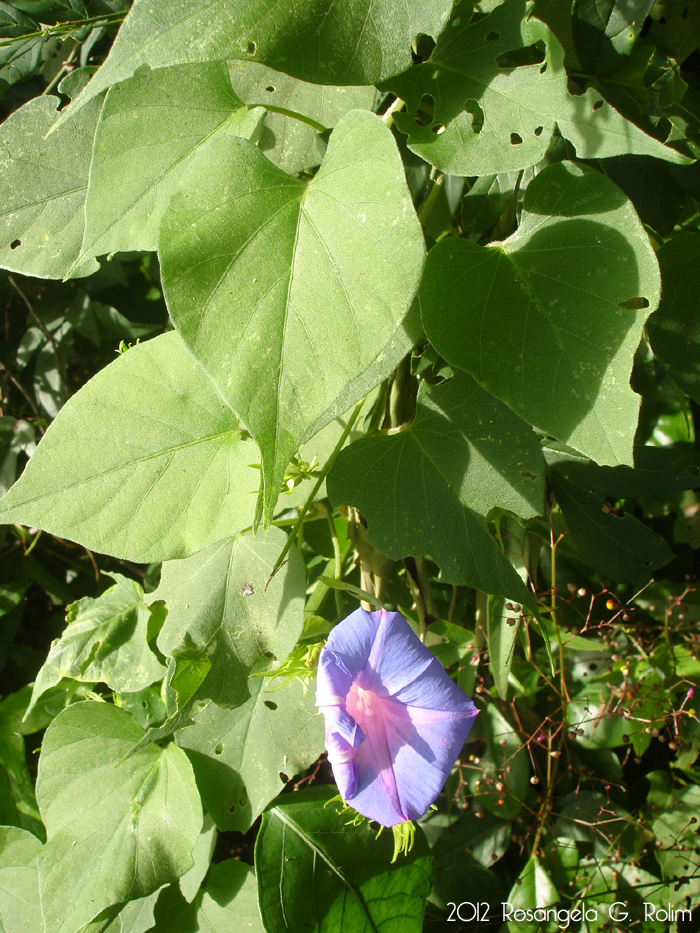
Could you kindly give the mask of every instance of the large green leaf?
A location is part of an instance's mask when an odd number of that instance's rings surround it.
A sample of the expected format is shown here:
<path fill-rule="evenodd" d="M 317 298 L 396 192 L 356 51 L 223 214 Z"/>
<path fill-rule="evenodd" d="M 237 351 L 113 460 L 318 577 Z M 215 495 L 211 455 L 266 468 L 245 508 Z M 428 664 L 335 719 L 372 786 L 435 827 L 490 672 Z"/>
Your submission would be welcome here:
<path fill-rule="evenodd" d="M 138 583 L 119 574 L 110 574 L 117 583 L 95 599 L 87 597 L 69 605 L 66 615 L 67 627 L 60 639 L 53 642 L 46 660 L 36 677 L 30 703 L 25 714 L 27 718 L 41 697 L 64 678 L 90 683 L 104 682 L 115 691 L 135 692 L 164 677 L 165 670 L 149 647 L 147 641 L 147 627 L 150 613 L 143 600 L 143 589 Z"/>
<path fill-rule="evenodd" d="M 642 584 L 653 571 L 667 564 L 674 556 L 662 536 L 628 513 L 619 516 L 603 508 L 603 502 L 599 497 L 585 489 L 566 481 L 554 470 L 552 477 L 552 486 L 555 497 L 564 514 L 573 538 L 584 558 L 600 571 L 604 578 L 626 583 Z"/>
<path fill-rule="evenodd" d="M 260 106 L 268 108 L 259 145 L 269 159 L 280 168 L 292 174 L 317 165 L 322 161 L 325 145 L 320 140 L 319 131 L 334 127 L 347 112 L 354 109 L 372 109 L 376 93 L 373 87 L 350 87 L 326 86 L 304 82 L 259 64 L 233 61 L 230 65 L 231 83 L 236 93 L 248 107 Z"/>
<path fill-rule="evenodd" d="M 228 859 L 213 866 L 208 876 L 206 884 L 192 903 L 188 904 L 176 887 L 171 885 L 162 892 L 155 911 L 155 930 L 167 933 L 240 933 L 245 930 L 251 933 L 264 933 L 257 904 L 257 888 L 255 874 L 251 866 L 237 859 Z"/>
<path fill-rule="evenodd" d="M 311 765 L 324 750 L 324 734 L 322 718 L 315 707 L 312 693 L 304 696 L 299 682 L 292 682 L 278 689 L 279 681 L 270 682 L 258 677 L 249 679 L 250 698 L 235 710 L 225 710 L 210 702 L 197 714 L 194 724 L 177 732 L 177 744 L 187 749 L 194 768 L 202 799 L 220 830 L 247 831 L 268 803 L 277 795 L 288 780 Z"/>
<path fill-rule="evenodd" d="M 280 663 L 293 648 L 302 631 L 305 594 L 305 566 L 296 548 L 290 551 L 288 560 L 266 587 L 269 575 L 288 538 L 281 529 L 271 528 L 267 534 L 226 539 L 182 561 L 163 564 L 161 584 L 151 598 L 164 600 L 168 608 L 167 618 L 158 638 L 158 645 L 163 654 L 176 659 L 179 669 L 195 668 L 202 681 L 196 688 L 198 698 L 209 698 L 222 707 L 238 706 L 248 698 L 248 674 L 255 662 L 271 653 Z M 177 670 L 170 686 L 176 687 Z"/>
<path fill-rule="evenodd" d="M 428 61 L 387 82 L 386 86 L 407 102 L 406 112 L 395 114 L 395 122 L 400 131 L 408 134 L 409 149 L 445 172 L 458 175 L 481 175 L 513 171 L 539 162 L 548 148 L 555 125 L 574 146 L 579 158 L 598 158 L 630 153 L 650 155 L 681 163 L 689 160 L 646 134 L 619 114 L 597 91 L 590 89 L 578 97 L 568 93 L 561 45 L 545 24 L 528 16 L 530 10 L 525 0 L 506 0 L 485 17 L 471 21 L 473 3 L 469 0 L 458 5 Z"/>
<path fill-rule="evenodd" d="M 198 925 L 197 929 L 203 933 L 239 933 L 243 930 L 253 933 L 264 933 L 257 902 L 257 888 L 255 874 L 250 866 L 236 859 L 229 859 L 215 865 L 210 873 L 200 903 L 197 919 Z"/>
<path fill-rule="evenodd" d="M 84 229 L 84 209 L 94 134 L 102 105 L 102 98 L 96 98 L 68 125 L 59 129 L 46 140 L 46 135 L 56 120 L 59 98 L 52 96 L 39 96 L 9 116 L 0 131 L 0 267 L 16 272 L 41 278 L 64 278 L 79 255 Z M 88 275 L 98 269 L 98 263 L 93 260 L 80 265 L 74 275 Z"/>
<path fill-rule="evenodd" d="M 574 45 L 583 70 L 591 74 L 609 74 L 624 64 L 625 56 L 629 55 L 635 43 L 655 0 L 637 0 L 633 4 L 627 0 L 578 0 L 574 8 L 572 19 L 572 33 Z"/>
<path fill-rule="evenodd" d="M 0 826 L 0 929 L 5 933 L 29 933 L 44 930 L 39 901 L 39 886 L 37 866 L 37 856 L 42 847 L 41 842 L 31 833 L 16 827 Z"/>
<path fill-rule="evenodd" d="M 213 377 L 226 401 L 238 412 L 262 450 L 265 521 L 270 520 L 286 465 L 301 443 L 368 391 L 346 394 L 368 372 L 374 373 L 374 385 L 385 375 L 383 349 L 399 330 L 417 289 L 424 261 L 424 244 L 394 140 L 379 118 L 367 112 L 353 110 L 335 128 L 321 169 L 309 183 L 294 179 L 272 165 L 252 143 L 230 137 L 211 141 L 193 161 L 162 222 L 159 248 L 164 292 L 173 321 L 189 347 Z"/>
<path fill-rule="evenodd" d="M 378 839 L 376 829 L 367 821 L 356 827 L 339 809 L 339 803 L 329 804 L 335 789 L 317 786 L 280 799 L 265 815 L 254 847 L 260 909 L 265 929 L 270 933 L 304 929 L 315 933 L 417 933 L 421 930 L 426 899 L 431 890 L 434 868 L 432 855 L 422 830 L 417 829 L 412 851 L 392 864 L 392 838 L 388 832 Z"/>
<path fill-rule="evenodd" d="M 478 381 L 528 421 L 602 464 L 632 463 L 632 447 L 641 399 L 628 386 L 632 365 L 645 320 L 658 303 L 660 283 L 655 254 L 631 204 L 617 187 L 591 168 L 561 162 L 547 168 L 527 187 L 520 227 L 509 239 L 485 248 L 467 240 L 446 239 L 431 251 L 421 288 L 423 320 L 429 340 L 448 361 L 471 372 Z"/>
<path fill-rule="evenodd" d="M 248 466 L 260 461 L 254 443 L 242 440 L 236 417 L 221 400 L 212 382 L 187 351 L 177 333 L 169 333 L 129 349 L 89 381 L 59 412 L 18 481 L 0 502 L 0 521 L 33 525 L 97 551 L 140 562 L 182 558 L 251 524 L 260 472 Z"/>
<path fill-rule="evenodd" d="M 129 714 L 107 703 L 88 701 L 69 706 L 50 725 L 43 741 L 37 784 L 37 797 L 49 840 L 39 854 L 41 897 L 46 933 L 73 933 L 110 906 L 149 895 L 163 884 L 177 879 L 193 865 L 192 852 L 202 825 L 202 808 L 191 768 L 184 753 L 173 744 L 163 749 L 151 745 L 125 760 L 121 760 L 144 733 Z"/>
<path fill-rule="evenodd" d="M 700 294 L 698 290 L 698 265 L 700 261 L 700 233 L 684 232 L 663 244 L 658 254 L 664 288 L 659 308 L 648 321 L 648 334 L 654 353 L 679 387 L 700 404 Z"/>
<path fill-rule="evenodd" d="M 444 581 L 469 585 L 530 603 L 532 597 L 485 527 L 484 518 L 493 507 L 507 508 L 526 518 L 539 514 L 543 500 L 543 462 L 535 435 L 516 415 L 482 389 L 467 374 L 459 373 L 448 383 L 437 387 L 421 386 L 414 423 L 395 435 L 361 438 L 340 453 L 327 479 L 329 495 L 335 505 L 348 504 L 358 507 L 369 523 L 367 539 L 390 558 L 428 554 L 440 565 Z"/>
<path fill-rule="evenodd" d="M 83 258 L 120 251 L 156 250 L 159 225 L 166 206 L 198 148 L 215 135 L 223 134 L 250 137 L 255 134 L 264 112 L 260 110 L 247 111 L 232 89 L 225 62 L 214 62 L 205 64 L 183 65 L 143 73 L 110 89 L 97 127 L 86 204 L 86 226 L 82 249 Z"/>
<path fill-rule="evenodd" d="M 351 3 L 328 0 L 206 0 L 168 0 L 167 4 L 154 5 L 150 0 L 135 0 L 106 60 L 76 104 L 77 108 L 109 86 L 132 76 L 143 63 L 155 68 L 182 63 L 230 59 L 259 62 L 311 83 L 333 85 L 372 85 L 411 66 L 411 41 L 417 33 L 437 33 L 449 15 L 453 0 L 415 0 L 398 6 L 391 0 L 357 0 Z"/>

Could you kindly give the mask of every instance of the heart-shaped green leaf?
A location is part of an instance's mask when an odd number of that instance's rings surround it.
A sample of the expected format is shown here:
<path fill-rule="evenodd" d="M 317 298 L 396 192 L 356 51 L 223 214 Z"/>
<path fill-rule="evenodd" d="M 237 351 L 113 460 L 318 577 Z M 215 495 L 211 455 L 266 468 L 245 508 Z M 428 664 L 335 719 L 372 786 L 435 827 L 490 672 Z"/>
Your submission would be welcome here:
<path fill-rule="evenodd" d="M 467 240 L 447 239 L 431 250 L 421 288 L 422 316 L 429 340 L 449 362 L 469 371 L 479 382 L 529 422 L 603 464 L 632 463 L 632 448 L 640 401 L 629 385 L 634 354 L 640 341 L 644 322 L 659 300 L 660 282 L 655 254 L 632 205 L 616 186 L 591 168 L 561 162 L 544 169 L 527 188 L 519 230 L 503 242 L 484 247 Z"/>
<path fill-rule="evenodd" d="M 322 167 L 309 183 L 294 179 L 272 165 L 253 144 L 233 138 L 215 139 L 197 155 L 162 220 L 159 249 L 164 291 L 172 319 L 188 346 L 215 380 L 223 396 L 238 413 L 261 448 L 263 468 L 264 518 L 269 523 L 287 464 L 301 444 L 385 377 L 396 363 L 384 349 L 399 331 L 418 287 L 424 259 L 424 244 L 393 137 L 376 115 L 353 110 L 334 129 Z"/>
<path fill-rule="evenodd" d="M 332 85 L 371 85 L 411 67 L 411 42 L 420 33 L 437 35 L 452 9 L 452 0 L 416 0 L 398 6 L 393 0 L 357 0 L 351 3 L 328 0 L 188 0 L 172 0 L 156 6 L 149 0 L 135 0 L 106 60 L 71 112 L 101 91 L 128 78 L 143 64 L 156 68 L 170 65 L 231 59 L 258 62 L 310 83 Z"/>
<path fill-rule="evenodd" d="M 156 250 L 161 217 L 184 172 L 200 146 L 217 134 L 233 135 L 248 138 L 255 135 L 264 114 L 262 110 L 247 111 L 232 89 L 225 62 L 213 62 L 208 64 L 180 65 L 143 73 L 110 89 L 97 127 L 85 209 L 86 225 L 81 256 L 90 257 L 121 251 Z"/>
<path fill-rule="evenodd" d="M 302 631 L 305 594 L 305 568 L 297 549 L 291 550 L 287 561 L 266 587 L 269 575 L 288 538 L 281 529 L 271 528 L 267 533 L 226 539 L 182 561 L 165 562 L 160 585 L 151 598 L 164 600 L 168 608 L 167 618 L 158 638 L 158 647 L 168 657 L 175 658 L 179 667 L 206 664 L 201 668 L 203 676 L 196 695 L 213 700 L 221 707 L 235 707 L 248 698 L 248 672 L 266 654 L 272 654 L 280 663 L 293 648 Z M 175 686 L 176 672 L 170 686 Z"/>
<path fill-rule="evenodd" d="M 449 383 L 432 388 L 424 384 L 419 394 L 416 417 L 410 426 L 394 435 L 362 438 L 341 452 L 326 480 L 332 503 L 357 506 L 368 521 L 367 539 L 390 558 L 427 554 L 440 565 L 445 581 L 464 584 L 532 604 L 532 597 L 487 530 L 483 519 L 492 508 L 500 507 L 529 518 L 541 511 L 543 496 L 543 462 L 535 434 L 516 415 L 482 389 L 467 375 L 459 372 Z"/>
<path fill-rule="evenodd" d="M 242 440 L 235 414 L 224 404 L 210 379 L 188 352 L 177 334 L 171 332 L 129 349 L 87 383 L 58 413 L 18 481 L 0 502 L 0 521 L 31 525 L 75 541 L 91 549 L 142 563 L 183 557 L 252 524 L 259 472 L 249 466 L 259 461 L 259 452 L 251 440 Z"/>
<path fill-rule="evenodd" d="M 173 743 L 162 749 L 152 744 L 125 760 L 121 760 L 144 733 L 129 714 L 105 702 L 88 701 L 72 705 L 58 715 L 46 732 L 42 747 L 37 784 L 37 797 L 49 840 L 38 855 L 42 908 L 47 933 L 74 933 L 109 906 L 145 896 L 183 874 L 193 865 L 192 852 L 202 826 L 202 808 L 190 765 L 184 753 Z"/>

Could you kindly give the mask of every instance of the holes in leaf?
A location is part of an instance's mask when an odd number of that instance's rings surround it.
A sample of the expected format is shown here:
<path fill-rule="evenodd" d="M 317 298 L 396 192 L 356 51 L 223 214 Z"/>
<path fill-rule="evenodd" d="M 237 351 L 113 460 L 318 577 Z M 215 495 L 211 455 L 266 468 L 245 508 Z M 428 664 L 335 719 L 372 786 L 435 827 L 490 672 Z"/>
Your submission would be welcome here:
<path fill-rule="evenodd" d="M 539 126 L 535 128 L 534 133 L 535 136 L 538 137 L 542 134 L 543 130 L 543 126 Z"/>
<path fill-rule="evenodd" d="M 17 248 L 21 245 L 21 241 L 20 239 L 16 239 L 12 241 L 10 245 L 13 250 Z"/>
<path fill-rule="evenodd" d="M 251 56 L 255 55 L 257 51 L 257 44 L 255 41 L 251 40 L 248 44 L 246 49 L 246 53 Z"/>
<path fill-rule="evenodd" d="M 265 88 L 266 92 L 270 93 L 274 93 L 276 89 L 274 86 L 270 85 Z"/>
<path fill-rule="evenodd" d="M 278 706 L 277 705 L 274 701 L 269 700 L 265 700 L 264 703 L 265 706 L 272 711 L 277 710 Z"/>
<path fill-rule="evenodd" d="M 431 95 L 425 94 L 420 100 L 414 116 L 415 121 L 418 126 L 426 127 L 432 124 L 435 107 L 435 100 Z"/>
<path fill-rule="evenodd" d="M 649 302 L 645 297 L 640 296 L 618 301 L 618 307 L 625 310 L 641 310 L 649 307 Z"/>
<path fill-rule="evenodd" d="M 521 477 L 530 480 L 537 480 L 537 475 L 529 471 L 525 470 L 521 470 L 520 473 Z"/>
<path fill-rule="evenodd" d="M 411 46 L 412 52 L 412 56 L 414 63 L 421 63 L 427 61 L 431 56 L 436 44 L 435 40 L 432 36 L 425 34 L 419 34 L 413 37 Z"/>
<path fill-rule="evenodd" d="M 545 58 L 545 52 L 543 43 L 539 42 L 537 44 L 523 48 L 511 50 L 500 54 L 496 57 L 496 62 L 500 68 L 506 69 L 510 69 L 543 63 Z"/>
<path fill-rule="evenodd" d="M 520 145 L 523 141 L 521 136 L 517 133 L 514 132 L 510 134 L 510 141 L 511 145 Z"/>
<path fill-rule="evenodd" d="M 231 814 L 235 813 L 235 812 L 237 808 L 236 804 L 232 804 L 229 808 L 228 812 Z"/>
<path fill-rule="evenodd" d="M 248 802 L 248 798 L 246 788 L 242 786 L 239 798 L 238 805 L 241 807 L 245 807 Z"/>
<path fill-rule="evenodd" d="M 432 130 L 433 134 L 437 135 L 441 135 L 445 130 L 445 126 L 441 124 L 438 124 L 432 128 Z"/>
<path fill-rule="evenodd" d="M 604 104 L 604 103 L 603 99 L 599 99 L 594 102 L 593 106 L 593 110 L 596 111 L 602 108 Z"/>
<path fill-rule="evenodd" d="M 470 99 L 465 104 L 465 111 L 472 116 L 472 131 L 476 134 L 480 133 L 484 124 L 484 114 L 482 109 L 476 100 Z"/>
<path fill-rule="evenodd" d="M 592 662 L 590 663 L 589 664 L 589 671 L 594 672 L 598 669 L 598 665 L 597 662 Z"/>
<path fill-rule="evenodd" d="M 216 755 L 220 755 L 223 753 L 224 747 L 222 743 L 218 743 L 215 747 L 214 751 Z"/>
<path fill-rule="evenodd" d="M 278 776 L 281 781 L 286 784 L 289 780 L 289 778 L 284 772 L 280 771 Z"/>
<path fill-rule="evenodd" d="M 498 42 L 500 39 L 500 33 L 492 30 L 485 36 L 485 41 L 490 42 Z"/>

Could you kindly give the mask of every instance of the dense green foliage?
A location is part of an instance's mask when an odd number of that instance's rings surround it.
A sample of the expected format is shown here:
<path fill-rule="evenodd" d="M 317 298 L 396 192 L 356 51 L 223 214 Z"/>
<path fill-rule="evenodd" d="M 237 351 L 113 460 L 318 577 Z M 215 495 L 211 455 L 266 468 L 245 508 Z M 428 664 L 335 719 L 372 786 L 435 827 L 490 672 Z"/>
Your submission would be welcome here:
<path fill-rule="evenodd" d="M 700 1 L 690 0 L 218 0 L 19 0 L 0 4 L 0 286 L 3 298 L 0 388 L 0 929 L 33 933 L 405 932 L 434 929 L 551 931 L 563 922 L 531 913 L 554 906 L 576 931 L 689 929 L 700 894 L 699 594 L 700 490 Z M 419 821 L 411 851 L 396 854 L 390 832 L 356 816 L 336 800 L 312 683 L 320 649 L 330 629 L 360 602 L 399 610 L 481 712 L 435 808 Z"/>

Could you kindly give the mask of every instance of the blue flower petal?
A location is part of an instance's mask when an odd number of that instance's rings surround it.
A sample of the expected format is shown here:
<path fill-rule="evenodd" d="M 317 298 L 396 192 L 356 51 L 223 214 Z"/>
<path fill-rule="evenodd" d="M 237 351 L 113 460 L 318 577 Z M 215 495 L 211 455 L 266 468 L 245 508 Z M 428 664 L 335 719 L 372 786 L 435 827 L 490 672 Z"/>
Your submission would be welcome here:
<path fill-rule="evenodd" d="M 361 686 L 383 696 L 392 696 L 403 687 L 419 678 L 435 658 L 429 650 L 423 645 L 405 620 L 399 613 L 378 612 L 372 614 L 377 621 L 372 646 L 366 664 L 357 681 Z"/>
<path fill-rule="evenodd" d="M 470 698 L 451 680 L 438 660 L 432 654 L 430 662 L 417 678 L 407 683 L 391 695 L 394 699 L 407 705 L 432 710 L 453 711 L 472 717 L 476 717 L 476 708 Z"/>
<path fill-rule="evenodd" d="M 326 719 L 326 741 L 328 755 L 341 795 L 360 813 L 387 826 L 422 816 L 437 797 L 469 733 L 477 711 L 471 700 L 455 685 L 434 656 L 425 648 L 399 613 L 369 613 L 359 610 L 336 626 L 320 656 L 317 701 Z"/>
<path fill-rule="evenodd" d="M 360 608 L 352 613 L 331 631 L 326 644 L 326 649 L 333 652 L 344 664 L 349 673 L 354 677 L 358 676 L 367 662 L 377 629 L 379 613 L 370 613 Z"/>
<path fill-rule="evenodd" d="M 344 706 L 346 696 L 352 685 L 353 678 L 342 659 L 333 651 L 326 646 L 322 651 L 319 660 L 317 672 L 316 706 Z"/>

